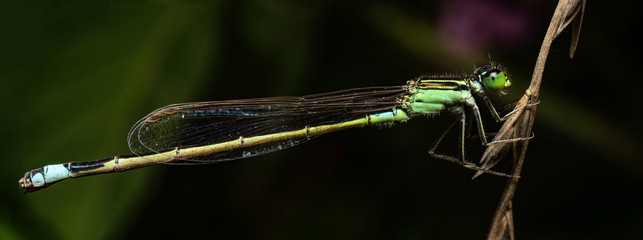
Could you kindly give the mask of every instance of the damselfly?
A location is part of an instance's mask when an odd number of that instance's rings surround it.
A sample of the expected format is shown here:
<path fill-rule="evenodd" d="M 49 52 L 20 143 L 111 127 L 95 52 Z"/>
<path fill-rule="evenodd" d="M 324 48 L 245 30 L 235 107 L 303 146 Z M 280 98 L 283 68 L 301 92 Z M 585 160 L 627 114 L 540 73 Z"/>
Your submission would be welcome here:
<path fill-rule="evenodd" d="M 166 106 L 152 112 L 137 122 L 128 134 L 128 145 L 135 155 L 117 156 L 91 162 L 73 162 L 51 165 L 29 171 L 19 181 L 20 186 L 28 192 L 39 190 L 64 179 L 106 173 L 117 172 L 157 164 L 201 164 L 246 158 L 291 147 L 323 134 L 344 129 L 406 121 L 415 116 L 451 112 L 459 116 L 446 130 L 429 151 L 432 156 L 458 163 L 468 168 L 500 175 L 504 174 L 478 167 L 474 164 L 466 161 L 464 155 L 464 141 L 461 141 L 461 159 L 436 153 L 435 150 L 446 134 L 459 121 L 461 125 L 460 137 L 464 140 L 467 109 L 471 110 L 482 144 L 488 145 L 479 109 L 473 95 L 478 96 L 489 109 L 497 122 L 502 120 L 488 98 L 487 91 L 501 93 L 511 84 L 504 72 L 489 63 L 477 68 L 472 75 L 423 76 L 407 81 L 406 85 L 358 88 L 300 97 L 275 97 L 238 100 L 186 103 Z"/>

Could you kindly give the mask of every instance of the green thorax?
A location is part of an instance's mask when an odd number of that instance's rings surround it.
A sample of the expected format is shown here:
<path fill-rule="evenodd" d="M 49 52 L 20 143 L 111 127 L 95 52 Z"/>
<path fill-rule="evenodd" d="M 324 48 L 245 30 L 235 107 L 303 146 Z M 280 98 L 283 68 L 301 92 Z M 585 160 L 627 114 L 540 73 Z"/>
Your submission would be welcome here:
<path fill-rule="evenodd" d="M 401 108 L 405 110 L 410 114 L 430 114 L 453 110 L 461 106 L 466 103 L 474 103 L 472 92 L 481 97 L 486 98 L 486 91 L 503 93 L 503 90 L 510 86 L 510 81 L 503 72 L 490 65 L 482 65 L 475 71 L 473 75 L 463 76 L 440 76 L 436 77 L 430 76 L 425 76 L 414 79 L 408 81 L 406 87 L 408 93 L 400 98 Z"/>
<path fill-rule="evenodd" d="M 407 82 L 408 95 L 403 96 L 402 103 L 402 107 L 406 109 L 410 114 L 427 114 L 438 113 L 449 109 L 454 106 L 460 106 L 464 99 L 471 97 L 471 88 L 467 78 L 433 77 L 421 77 Z"/>

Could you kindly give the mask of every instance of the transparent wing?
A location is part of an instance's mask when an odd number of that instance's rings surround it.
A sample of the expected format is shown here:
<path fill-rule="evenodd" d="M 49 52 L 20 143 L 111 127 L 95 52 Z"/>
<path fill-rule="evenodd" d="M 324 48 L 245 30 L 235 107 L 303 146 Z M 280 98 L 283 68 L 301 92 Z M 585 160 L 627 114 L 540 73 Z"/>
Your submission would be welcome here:
<path fill-rule="evenodd" d="M 390 87 L 373 87 L 352 89 L 300 97 L 278 97 L 176 104 L 159 108 L 137 122 L 128 134 L 128 143 L 132 152 L 143 157 L 148 154 L 161 152 L 177 148 L 184 148 L 209 145 L 245 138 L 289 131 L 300 130 L 304 128 L 343 122 L 365 117 L 370 114 L 388 111 L 399 104 L 399 99 L 406 91 L 404 86 L 392 86 Z M 287 148 L 309 140 L 312 137 L 302 137 L 276 141 L 248 147 L 233 149 L 174 162 L 179 164 L 206 163 L 250 157 Z"/>

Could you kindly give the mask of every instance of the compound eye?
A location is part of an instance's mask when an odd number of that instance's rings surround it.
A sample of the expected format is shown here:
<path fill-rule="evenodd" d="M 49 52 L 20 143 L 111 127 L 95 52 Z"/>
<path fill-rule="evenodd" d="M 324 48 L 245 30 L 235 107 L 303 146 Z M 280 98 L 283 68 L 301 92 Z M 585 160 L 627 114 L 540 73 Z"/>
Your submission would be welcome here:
<path fill-rule="evenodd" d="M 474 75 L 482 75 L 489 72 L 489 71 L 494 70 L 495 70 L 495 68 L 488 64 L 482 64 L 484 65 L 480 65 L 474 72 Z"/>
<path fill-rule="evenodd" d="M 492 69 L 494 70 L 487 71 L 483 73 L 482 78 L 484 86 L 488 89 L 494 91 L 499 91 L 504 89 L 505 88 L 510 86 L 510 83 L 505 74 L 501 71 L 497 69 Z"/>

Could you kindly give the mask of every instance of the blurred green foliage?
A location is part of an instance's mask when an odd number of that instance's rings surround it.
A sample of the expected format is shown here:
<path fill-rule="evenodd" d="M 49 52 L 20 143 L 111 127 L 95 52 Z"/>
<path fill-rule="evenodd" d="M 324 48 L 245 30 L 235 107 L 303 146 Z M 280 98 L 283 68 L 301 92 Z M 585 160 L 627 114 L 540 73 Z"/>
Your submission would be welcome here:
<path fill-rule="evenodd" d="M 371 128 L 334 133 L 288 150 L 234 162 L 197 166 L 161 166 L 71 180 L 25 196 L 16 184 L 25 171 L 48 164 L 92 160 L 129 153 L 125 138 L 131 124 L 154 109 L 171 103 L 287 95 L 304 95 L 356 87 L 398 85 L 422 73 L 471 72 L 474 64 L 486 61 L 489 54 L 509 69 L 514 85 L 509 96 L 496 101 L 505 103 L 518 98 L 526 87 L 555 2 L 529 1 L 328 1 L 246 0 L 242 1 L 48 1 L 7 3 L 0 13 L 2 56 L 0 64 L 4 157 L 0 177 L 0 239 L 130 239 L 146 237 L 168 238 L 281 239 L 371 239 L 484 238 L 505 180 L 491 175 L 470 182 L 473 172 L 452 164 L 429 158 L 426 152 L 450 116 L 420 119 L 392 128 Z M 604 2 L 589 2 L 575 59 L 567 59 L 569 32 L 555 42 L 545 73 L 534 138 L 529 147 L 526 166 L 514 203 L 518 239 L 634 238 L 643 236 L 642 180 L 643 174 L 640 133 L 641 105 L 638 74 L 640 37 L 636 37 L 636 6 L 624 9 Z M 484 9 L 491 5 L 498 22 L 486 22 L 459 8 Z M 482 150 L 473 140 L 467 151 L 473 160 Z"/>

